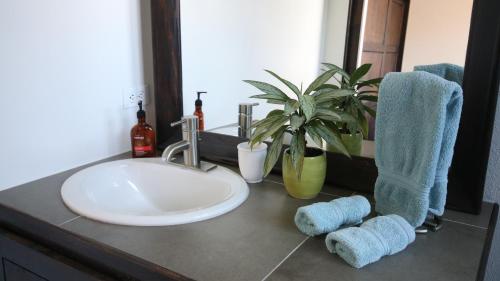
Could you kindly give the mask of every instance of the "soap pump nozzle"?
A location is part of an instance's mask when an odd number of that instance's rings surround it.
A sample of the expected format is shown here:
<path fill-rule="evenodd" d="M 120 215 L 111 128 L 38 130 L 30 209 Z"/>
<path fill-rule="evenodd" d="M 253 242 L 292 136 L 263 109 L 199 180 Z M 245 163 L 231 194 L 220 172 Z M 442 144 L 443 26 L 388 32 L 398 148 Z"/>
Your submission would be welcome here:
<path fill-rule="evenodd" d="M 201 101 L 200 96 L 201 94 L 205 94 L 208 92 L 204 91 L 198 91 L 197 94 L 197 98 L 195 102 L 195 106 L 202 106 L 202 99 Z"/>
<path fill-rule="evenodd" d="M 141 101 L 138 102 L 139 110 L 137 112 L 137 117 L 138 119 L 145 118 L 146 113 L 145 112 L 143 109 L 143 102 Z"/>

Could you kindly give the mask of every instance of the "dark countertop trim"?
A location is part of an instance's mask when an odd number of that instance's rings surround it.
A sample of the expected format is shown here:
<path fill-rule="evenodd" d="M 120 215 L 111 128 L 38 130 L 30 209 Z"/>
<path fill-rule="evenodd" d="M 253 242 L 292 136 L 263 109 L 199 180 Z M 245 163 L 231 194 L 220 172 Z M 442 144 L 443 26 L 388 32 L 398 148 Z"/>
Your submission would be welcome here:
<path fill-rule="evenodd" d="M 149 262 L 94 240 L 78 235 L 59 227 L 43 221 L 32 216 L 21 212 L 0 203 L 0 226 L 26 238 L 30 239 L 45 246 L 55 250 L 68 257 L 72 258 L 101 272 L 121 280 L 131 278 L 141 280 L 193 280 L 175 272 Z"/>

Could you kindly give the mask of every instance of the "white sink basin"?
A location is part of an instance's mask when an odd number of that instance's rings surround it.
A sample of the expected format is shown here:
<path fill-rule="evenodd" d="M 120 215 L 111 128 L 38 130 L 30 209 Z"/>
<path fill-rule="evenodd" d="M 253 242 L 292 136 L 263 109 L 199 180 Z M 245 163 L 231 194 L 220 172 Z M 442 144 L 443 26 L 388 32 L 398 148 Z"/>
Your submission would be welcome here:
<path fill-rule="evenodd" d="M 99 221 L 116 224 L 143 226 L 157 226 L 183 224 L 209 219 L 226 213 L 236 208 L 245 201 L 249 193 L 247 184 L 240 176 L 226 168 L 220 166 L 206 173 L 189 169 L 166 164 L 159 158 L 149 158 L 147 159 L 131 159 L 109 162 L 90 167 L 76 173 L 66 180 L 62 186 L 61 193 L 64 202 L 73 211 L 83 216 Z"/>

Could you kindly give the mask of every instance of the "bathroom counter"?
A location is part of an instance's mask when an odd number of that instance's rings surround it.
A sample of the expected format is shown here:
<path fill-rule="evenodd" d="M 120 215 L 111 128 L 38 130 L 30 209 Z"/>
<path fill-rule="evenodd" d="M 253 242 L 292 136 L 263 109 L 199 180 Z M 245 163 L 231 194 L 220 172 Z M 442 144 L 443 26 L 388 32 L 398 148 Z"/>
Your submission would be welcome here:
<path fill-rule="evenodd" d="M 0 192 L 0 203 L 56 227 L 105 247 L 109 251 L 116 251 L 138 259 L 142 262 L 167 269 L 180 275 L 198 280 L 387 280 L 475 280 L 486 236 L 492 205 L 485 202 L 482 215 L 477 216 L 451 211 L 445 213 L 443 227 L 439 232 L 425 235 L 417 235 L 416 241 L 402 252 L 360 269 L 352 268 L 337 256 L 328 253 L 324 244 L 324 236 L 308 237 L 299 232 L 294 225 L 293 218 L 297 207 L 320 201 L 326 201 L 353 194 L 350 191 L 334 188 L 312 200 L 298 200 L 287 195 L 279 176 L 271 175 L 262 183 L 249 185 L 250 194 L 246 202 L 230 213 L 208 220 L 184 225 L 160 227 L 135 227 L 106 224 L 84 218 L 70 211 L 63 203 L 60 194 L 60 188 L 64 180 L 84 166 Z M 106 160 L 126 158 L 126 154 Z"/>

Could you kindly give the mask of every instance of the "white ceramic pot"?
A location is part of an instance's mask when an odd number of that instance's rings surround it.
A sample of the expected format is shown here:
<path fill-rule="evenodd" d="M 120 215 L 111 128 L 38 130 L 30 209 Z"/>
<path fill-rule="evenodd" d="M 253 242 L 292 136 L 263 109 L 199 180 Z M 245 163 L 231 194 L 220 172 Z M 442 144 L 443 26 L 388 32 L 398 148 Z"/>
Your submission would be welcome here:
<path fill-rule="evenodd" d="M 264 171 L 264 164 L 267 153 L 267 146 L 265 143 L 257 144 L 251 149 L 248 142 L 244 142 L 237 145 L 238 151 L 238 158 L 239 168 L 242 176 L 246 182 L 251 183 L 257 183 L 263 181 Z"/>

